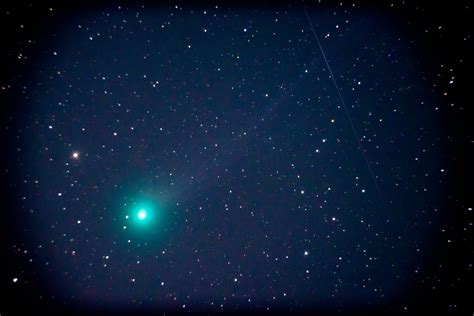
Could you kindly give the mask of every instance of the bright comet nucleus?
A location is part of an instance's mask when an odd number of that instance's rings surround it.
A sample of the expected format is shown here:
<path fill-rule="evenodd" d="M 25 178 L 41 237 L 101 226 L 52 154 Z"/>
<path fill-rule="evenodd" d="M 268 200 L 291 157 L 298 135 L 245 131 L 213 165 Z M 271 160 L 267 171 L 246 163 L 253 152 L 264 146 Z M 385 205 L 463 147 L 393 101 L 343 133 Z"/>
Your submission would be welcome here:
<path fill-rule="evenodd" d="M 147 217 L 147 213 L 145 209 L 141 209 L 137 214 L 138 219 L 143 220 Z"/>

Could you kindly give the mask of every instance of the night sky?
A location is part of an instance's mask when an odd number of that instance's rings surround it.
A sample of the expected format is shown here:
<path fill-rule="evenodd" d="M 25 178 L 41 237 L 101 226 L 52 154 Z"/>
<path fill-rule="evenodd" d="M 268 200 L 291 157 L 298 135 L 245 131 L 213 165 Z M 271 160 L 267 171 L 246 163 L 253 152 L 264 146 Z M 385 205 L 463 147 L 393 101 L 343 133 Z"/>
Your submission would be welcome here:
<path fill-rule="evenodd" d="M 1 112 L 2 234 L 1 315 L 14 315 L 27 310 L 57 312 L 147 312 L 159 314 L 207 312 L 309 313 L 313 312 L 406 314 L 431 311 L 472 314 L 472 214 L 472 202 L 467 202 L 468 152 L 474 141 L 466 127 L 470 60 L 472 10 L 467 1 L 434 6 L 396 1 L 375 4 L 353 1 L 323 2 L 299 1 L 264 5 L 225 3 L 169 3 L 157 6 L 149 2 L 73 4 L 16 2 L 2 7 L 0 14 L 2 39 L 0 90 Z"/>

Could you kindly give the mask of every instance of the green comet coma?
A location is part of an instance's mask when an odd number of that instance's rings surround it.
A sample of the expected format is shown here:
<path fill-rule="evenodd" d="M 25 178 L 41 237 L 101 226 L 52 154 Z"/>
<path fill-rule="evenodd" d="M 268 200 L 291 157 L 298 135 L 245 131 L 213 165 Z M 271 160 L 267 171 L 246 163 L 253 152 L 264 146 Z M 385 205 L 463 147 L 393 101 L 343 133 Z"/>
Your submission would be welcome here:
<path fill-rule="evenodd" d="M 165 220 L 164 211 L 159 206 L 157 202 L 152 200 L 137 200 L 128 205 L 125 206 L 125 215 L 123 227 L 129 234 L 135 235 L 135 237 L 142 237 L 151 236 L 163 230 L 166 226 L 164 222 Z"/>
<path fill-rule="evenodd" d="M 146 209 L 142 209 L 138 211 L 137 215 L 138 219 L 142 221 L 146 220 L 147 216 L 147 212 Z"/>

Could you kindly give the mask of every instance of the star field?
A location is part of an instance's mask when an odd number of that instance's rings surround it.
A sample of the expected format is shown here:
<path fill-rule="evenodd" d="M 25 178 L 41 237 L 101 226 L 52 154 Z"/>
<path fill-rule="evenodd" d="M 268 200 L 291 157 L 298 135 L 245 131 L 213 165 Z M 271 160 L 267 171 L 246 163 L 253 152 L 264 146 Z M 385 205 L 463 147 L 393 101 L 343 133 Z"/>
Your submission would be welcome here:
<path fill-rule="evenodd" d="M 90 9 L 49 4 L 2 8 L 5 25 L 15 30 L 3 56 L 6 70 L 0 81 L 2 103 L 7 105 L 2 115 L 2 171 L 5 181 L 2 192 L 5 197 L 5 257 L 8 262 L 1 279 L 14 303 L 30 296 L 26 309 L 178 312 L 306 312 L 311 311 L 409 313 L 430 301 L 434 310 L 457 312 L 473 310 L 460 293 L 472 274 L 472 204 L 465 202 L 465 147 L 470 136 L 463 126 L 467 102 L 462 96 L 467 80 L 463 72 L 471 61 L 466 48 L 471 39 L 470 31 L 425 7 L 398 2 L 375 5 L 346 1 L 323 5 L 309 1 L 267 6 L 207 4 L 176 4 L 153 6 L 146 3 L 90 5 Z M 13 303 L 1 306 L 0 312 L 19 310 Z M 471 9 L 461 5 L 452 10 L 467 15 Z"/>

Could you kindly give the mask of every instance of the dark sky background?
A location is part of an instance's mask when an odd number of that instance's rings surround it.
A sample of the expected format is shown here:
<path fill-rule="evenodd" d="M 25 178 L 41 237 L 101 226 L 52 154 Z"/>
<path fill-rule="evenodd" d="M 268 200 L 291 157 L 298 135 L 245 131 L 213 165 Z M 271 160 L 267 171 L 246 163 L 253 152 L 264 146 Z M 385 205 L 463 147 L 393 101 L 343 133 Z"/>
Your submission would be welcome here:
<path fill-rule="evenodd" d="M 473 314 L 473 304 L 467 300 L 472 291 L 472 202 L 466 200 L 466 183 L 470 176 L 468 146 L 472 146 L 472 134 L 466 128 L 471 36 L 468 20 L 473 15 L 467 1 L 439 5 L 397 1 L 377 3 L 342 1 L 320 4 L 313 1 L 253 5 L 249 3 L 169 3 L 158 6 L 146 1 L 129 3 L 77 3 L 68 7 L 57 2 L 3 4 L 0 13 L 2 40 L 0 89 L 2 158 L 2 268 L 0 315 L 13 315 L 28 311 L 56 313 L 247 313 L 360 313 L 407 314 L 432 311 Z M 137 217 L 140 210 L 146 211 L 146 219 Z"/>

